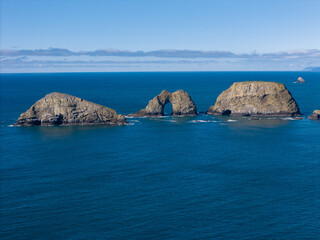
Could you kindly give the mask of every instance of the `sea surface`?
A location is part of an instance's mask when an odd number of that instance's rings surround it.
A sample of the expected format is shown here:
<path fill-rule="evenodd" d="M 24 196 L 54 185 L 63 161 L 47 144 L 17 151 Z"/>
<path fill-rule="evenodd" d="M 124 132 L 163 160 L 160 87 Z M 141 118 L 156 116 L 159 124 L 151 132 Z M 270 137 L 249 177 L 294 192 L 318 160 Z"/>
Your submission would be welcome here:
<path fill-rule="evenodd" d="M 320 122 L 306 119 L 314 110 L 320 108 L 320 72 L 150 72 L 146 73 L 85 73 L 1 74 L 0 163 L 0 239 L 53 239 L 121 239 L 126 240 L 145 239 L 152 240 L 177 239 L 310 240 L 320 239 Z M 148 101 L 165 89 L 172 91 L 183 89 L 189 93 L 196 104 L 199 112 L 204 112 L 215 103 L 217 96 L 235 81 L 258 80 L 283 82 L 300 105 L 304 120 L 296 120 L 289 118 L 268 118 L 254 121 L 249 117 L 218 117 L 201 114 L 194 117 L 172 117 L 169 103 L 165 110 L 167 116 L 160 118 L 129 118 L 127 126 L 12 127 L 21 113 L 25 111 L 39 99 L 51 92 L 68 93 L 115 109 L 118 113 L 125 114 L 133 113 L 145 107 Z M 292 83 L 300 76 L 307 81 L 303 84 Z"/>

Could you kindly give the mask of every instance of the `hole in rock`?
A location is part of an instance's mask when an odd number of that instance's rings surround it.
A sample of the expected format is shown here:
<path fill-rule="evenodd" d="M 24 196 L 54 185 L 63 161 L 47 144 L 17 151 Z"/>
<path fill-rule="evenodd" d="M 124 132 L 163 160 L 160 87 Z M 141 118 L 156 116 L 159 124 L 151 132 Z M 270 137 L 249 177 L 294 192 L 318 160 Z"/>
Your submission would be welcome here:
<path fill-rule="evenodd" d="M 231 114 L 231 110 L 224 110 L 223 112 L 222 110 L 222 115 L 230 115 Z"/>
<path fill-rule="evenodd" d="M 172 105 L 169 101 L 164 107 L 164 115 L 167 116 L 172 115 L 173 110 L 172 109 Z"/>
<path fill-rule="evenodd" d="M 63 121 L 63 117 L 60 113 L 59 115 L 56 115 L 55 125 L 61 125 Z"/>

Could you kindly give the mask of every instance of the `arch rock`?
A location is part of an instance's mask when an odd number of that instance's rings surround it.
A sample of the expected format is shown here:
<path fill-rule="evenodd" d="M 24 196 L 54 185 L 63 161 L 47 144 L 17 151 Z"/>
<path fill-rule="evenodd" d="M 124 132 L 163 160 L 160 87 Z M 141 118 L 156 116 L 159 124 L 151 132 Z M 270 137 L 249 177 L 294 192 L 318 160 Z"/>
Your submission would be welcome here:
<path fill-rule="evenodd" d="M 134 117 L 141 117 L 164 116 L 164 109 L 166 104 L 170 102 L 172 105 L 172 116 L 190 116 L 197 115 L 197 109 L 195 104 L 188 93 L 183 90 L 178 90 L 173 93 L 168 92 L 167 90 L 163 90 L 162 92 L 151 100 L 149 102 L 145 109 L 143 109 L 133 114 L 128 115 Z"/>

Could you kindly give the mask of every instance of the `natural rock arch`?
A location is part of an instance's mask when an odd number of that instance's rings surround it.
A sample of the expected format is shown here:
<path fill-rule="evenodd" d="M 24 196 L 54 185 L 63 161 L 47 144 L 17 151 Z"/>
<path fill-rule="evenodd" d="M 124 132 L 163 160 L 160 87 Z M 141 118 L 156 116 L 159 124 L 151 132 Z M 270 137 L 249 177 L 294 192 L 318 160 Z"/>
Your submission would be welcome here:
<path fill-rule="evenodd" d="M 166 104 L 170 102 L 172 105 L 172 115 L 177 116 L 184 116 L 197 115 L 197 110 L 195 105 L 188 93 L 183 90 L 179 90 L 173 93 L 168 92 L 167 90 L 163 90 L 162 92 L 151 100 L 149 102 L 145 109 L 143 109 L 131 115 L 136 117 L 151 116 L 164 116 L 164 108 Z"/>

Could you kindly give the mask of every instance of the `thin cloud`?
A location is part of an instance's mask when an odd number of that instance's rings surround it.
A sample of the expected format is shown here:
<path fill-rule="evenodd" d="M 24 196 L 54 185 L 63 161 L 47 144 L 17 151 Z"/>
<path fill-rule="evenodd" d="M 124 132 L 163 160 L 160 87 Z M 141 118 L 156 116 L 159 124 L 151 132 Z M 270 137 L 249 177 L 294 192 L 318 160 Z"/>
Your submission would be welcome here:
<path fill-rule="evenodd" d="M 255 52 L 248 54 L 237 54 L 227 51 L 207 51 L 185 50 L 168 50 L 146 51 L 124 51 L 115 49 L 111 49 L 91 51 L 80 51 L 76 52 L 67 49 L 53 48 L 47 49 L 25 50 L 0 50 L 0 72 L 22 72 L 79 71 L 152 71 L 246 71 L 297 71 L 320 66 L 320 50 L 315 49 L 307 50 L 283 51 L 272 53 L 259 54 Z"/>
<path fill-rule="evenodd" d="M 105 56 L 128 57 L 148 57 L 171 58 L 281 58 L 320 58 L 320 50 L 316 49 L 298 50 L 286 51 L 282 51 L 274 53 L 266 53 L 260 54 L 254 53 L 242 54 L 238 54 L 228 51 L 210 51 L 188 50 L 181 50 L 169 49 L 165 50 L 145 51 L 130 51 L 124 50 L 112 49 L 89 51 L 72 51 L 67 49 L 57 48 L 51 48 L 47 49 L 23 50 L 0 50 L 0 55 L 9 57 L 26 56 L 97 56 Z"/>

